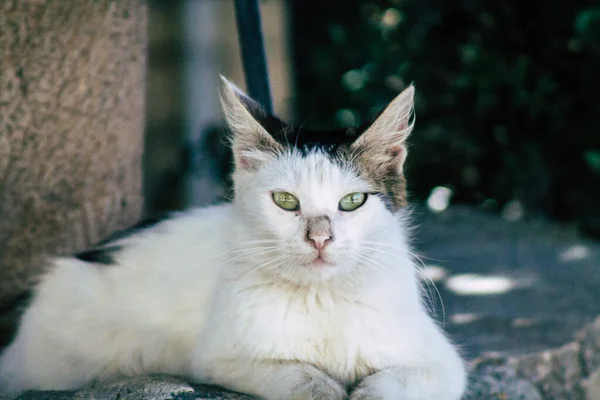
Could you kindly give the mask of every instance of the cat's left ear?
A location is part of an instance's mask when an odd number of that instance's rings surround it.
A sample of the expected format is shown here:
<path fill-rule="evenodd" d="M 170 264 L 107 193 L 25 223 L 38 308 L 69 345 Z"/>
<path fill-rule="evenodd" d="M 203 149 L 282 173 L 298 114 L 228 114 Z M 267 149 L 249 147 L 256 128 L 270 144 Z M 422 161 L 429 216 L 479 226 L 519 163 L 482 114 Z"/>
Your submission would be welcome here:
<path fill-rule="evenodd" d="M 282 124 L 278 119 L 267 114 L 260 104 L 256 102 L 221 75 L 220 99 L 226 121 L 232 133 L 231 144 L 236 168 L 244 170 L 255 170 L 264 162 L 273 158 L 282 150 L 282 146 L 274 139 L 267 129 L 275 129 L 278 122 Z"/>
<path fill-rule="evenodd" d="M 376 119 L 352 145 L 352 149 L 358 153 L 370 167 L 393 173 L 401 173 L 407 153 L 406 140 L 412 130 L 414 122 L 413 114 L 414 104 L 414 87 L 411 85 L 398 95 Z"/>

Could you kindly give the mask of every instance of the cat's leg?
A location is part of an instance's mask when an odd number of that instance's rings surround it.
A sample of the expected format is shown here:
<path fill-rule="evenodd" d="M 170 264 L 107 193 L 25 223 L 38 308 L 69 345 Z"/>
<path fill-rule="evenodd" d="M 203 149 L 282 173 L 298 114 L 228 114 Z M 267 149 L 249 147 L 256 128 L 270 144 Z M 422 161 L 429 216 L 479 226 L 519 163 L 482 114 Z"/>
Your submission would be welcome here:
<path fill-rule="evenodd" d="M 25 390 L 66 390 L 79 388 L 94 379 L 107 363 L 96 354 L 107 354 L 112 343 L 110 334 L 98 312 L 99 306 L 90 297 L 80 296 L 81 291 L 87 290 L 93 292 L 91 284 L 94 280 L 87 277 L 93 277 L 94 268 L 80 268 L 77 262 L 70 260 L 60 260 L 43 279 L 38 286 L 31 303 L 22 316 L 16 336 L 12 342 L 0 355 L 0 392 L 16 393 Z"/>
<path fill-rule="evenodd" d="M 463 396 L 466 378 L 464 366 L 458 364 L 456 369 L 420 368 L 394 367 L 380 371 L 363 379 L 351 394 L 350 400 L 458 400 Z"/>
<path fill-rule="evenodd" d="M 291 362 L 266 361 L 249 363 L 246 361 L 233 360 L 225 362 L 216 362 L 208 369 L 196 375 L 196 379 L 203 383 L 221 386 L 232 390 L 257 396 L 267 400 L 342 400 L 347 399 L 347 394 L 342 385 L 320 370 L 310 364 Z"/>
<path fill-rule="evenodd" d="M 69 352 L 65 346 L 58 345 L 48 338 L 42 330 L 31 330 L 29 325 L 22 325 L 16 338 L 0 355 L 0 393 L 18 393 L 25 390 L 58 389 L 66 390 L 80 388 L 86 381 L 86 377 L 90 372 L 84 364 L 79 362 L 73 357 L 66 357 Z"/>

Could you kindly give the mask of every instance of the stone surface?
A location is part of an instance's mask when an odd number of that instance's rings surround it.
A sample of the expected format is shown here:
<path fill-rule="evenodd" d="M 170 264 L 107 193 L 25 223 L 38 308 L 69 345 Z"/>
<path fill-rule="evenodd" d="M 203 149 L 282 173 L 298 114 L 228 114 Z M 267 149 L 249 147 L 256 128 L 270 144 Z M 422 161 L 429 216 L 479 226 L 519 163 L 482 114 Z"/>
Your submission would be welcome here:
<path fill-rule="evenodd" d="M 141 159 L 143 150 L 146 44 L 146 3 L 142 0 L 113 1 L 109 0 L 67 1 L 35 0 L 2 0 L 0 5 L 0 344 L 3 329 L 12 321 L 10 316 L 2 317 L 4 306 L 28 289 L 34 279 L 44 268 L 43 255 L 70 253 L 84 248 L 115 230 L 132 224 L 139 218 L 142 207 Z"/>
<path fill-rule="evenodd" d="M 600 399 L 600 368 L 591 374 L 587 379 L 582 382 L 582 385 L 585 391 L 586 395 L 585 400 L 596 400 Z"/>
<path fill-rule="evenodd" d="M 600 369 L 600 318 L 579 333 L 578 338 L 581 344 L 584 367 L 587 371 L 592 371 Z"/>
<path fill-rule="evenodd" d="M 480 392 L 490 395 L 495 391 L 503 390 L 508 391 L 507 387 L 515 388 L 515 380 L 534 386 L 542 399 L 563 400 L 600 400 L 600 369 L 596 366 L 592 369 L 587 366 L 595 365 L 590 363 L 590 356 L 595 355 L 597 350 L 592 344 L 600 334 L 600 317 L 575 335 L 575 340 L 560 347 L 524 355 L 517 355 L 509 356 L 496 353 L 485 354 L 473 361 L 473 372 L 471 378 L 472 387 L 471 396 L 478 398 L 476 394 Z"/>
<path fill-rule="evenodd" d="M 539 391 L 532 383 L 518 377 L 516 372 L 513 368 L 506 364 L 504 359 L 492 357 L 475 363 L 469 377 L 469 387 L 468 391 L 464 397 L 464 400 L 543 400 Z"/>
<path fill-rule="evenodd" d="M 511 399 L 523 389 L 525 398 L 563 400 L 598 400 L 600 359 L 600 267 L 600 243 L 580 236 L 574 229 L 534 218 L 510 222 L 493 214 L 462 207 L 452 207 L 438 215 L 417 207 L 415 219 L 419 226 L 416 243 L 426 271 L 434 280 L 444 302 L 443 307 L 431 285 L 428 291 L 437 311 L 438 319 L 470 359 L 475 359 L 469 398 L 493 399 L 497 397 Z M 533 386 L 537 392 L 526 393 Z"/>
<path fill-rule="evenodd" d="M 140 376 L 142 377 L 125 378 L 112 382 L 96 385 L 88 389 L 85 389 L 75 394 L 74 400 L 117 400 L 125 398 L 132 400 L 139 399 L 168 400 L 180 395 L 193 393 L 194 389 L 184 381 L 176 378 L 165 376 Z"/>
<path fill-rule="evenodd" d="M 124 378 L 94 386 L 77 392 L 63 391 L 52 391 L 30 392 L 22 394 L 16 398 L 9 398 L 0 396 L 0 400 L 254 400 L 249 396 L 203 385 L 192 385 L 181 379 L 164 375 L 144 376 L 129 378 Z"/>
<path fill-rule="evenodd" d="M 487 352 L 501 352 L 508 355 L 521 355 L 559 347 L 574 340 L 575 333 L 596 319 L 600 312 L 600 243 L 581 236 L 571 227 L 527 217 L 518 221 L 508 221 L 498 215 L 465 207 L 451 207 L 439 214 L 433 214 L 422 208 L 417 208 L 415 215 L 417 249 L 426 268 L 435 273 L 436 285 L 444 304 L 444 314 L 435 290 L 428 284 L 429 297 L 435 301 L 438 319 L 465 352 L 468 358 L 473 359 Z M 597 335 L 593 350 L 588 357 L 591 363 L 600 363 L 600 339 Z"/>
<path fill-rule="evenodd" d="M 516 357 L 510 360 L 509 364 L 513 366 L 519 376 L 527 379 L 538 387 L 544 398 L 555 399 L 583 399 L 583 392 L 581 386 L 581 382 L 585 378 L 586 373 L 581 362 L 581 347 L 579 343 L 573 342 L 556 349 L 544 351 L 526 356 Z"/>

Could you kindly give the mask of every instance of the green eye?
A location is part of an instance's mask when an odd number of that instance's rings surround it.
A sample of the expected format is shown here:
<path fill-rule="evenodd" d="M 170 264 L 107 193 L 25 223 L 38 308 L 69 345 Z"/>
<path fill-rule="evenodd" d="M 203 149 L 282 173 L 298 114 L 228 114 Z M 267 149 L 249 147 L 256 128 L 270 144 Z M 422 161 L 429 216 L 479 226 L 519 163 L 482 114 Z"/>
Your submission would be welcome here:
<path fill-rule="evenodd" d="M 296 197 L 291 194 L 287 192 L 273 192 L 272 196 L 275 203 L 280 207 L 285 210 L 290 211 L 295 211 L 299 210 L 299 201 Z"/>
<path fill-rule="evenodd" d="M 363 193 L 355 192 L 357 193 L 352 193 L 345 196 L 340 200 L 339 205 L 339 209 L 343 211 L 353 211 L 357 209 L 363 205 L 366 201 L 367 197 L 367 193 Z"/>

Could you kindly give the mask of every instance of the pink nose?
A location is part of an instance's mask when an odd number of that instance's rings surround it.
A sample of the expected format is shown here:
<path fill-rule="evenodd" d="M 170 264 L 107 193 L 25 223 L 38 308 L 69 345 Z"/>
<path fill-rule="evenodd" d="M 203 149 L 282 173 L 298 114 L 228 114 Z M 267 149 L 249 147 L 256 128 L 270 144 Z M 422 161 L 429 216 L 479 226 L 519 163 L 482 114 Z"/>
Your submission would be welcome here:
<path fill-rule="evenodd" d="M 332 240 L 332 236 L 328 234 L 309 234 L 308 237 L 309 241 L 317 250 L 321 250 L 327 246 Z"/>

